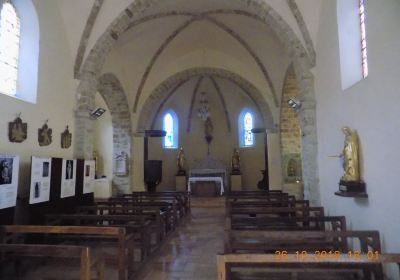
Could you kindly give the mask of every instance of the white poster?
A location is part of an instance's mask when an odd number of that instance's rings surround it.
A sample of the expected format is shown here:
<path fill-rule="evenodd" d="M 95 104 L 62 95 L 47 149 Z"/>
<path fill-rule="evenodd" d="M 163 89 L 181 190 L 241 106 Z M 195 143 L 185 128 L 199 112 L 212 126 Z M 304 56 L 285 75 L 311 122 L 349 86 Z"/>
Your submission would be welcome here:
<path fill-rule="evenodd" d="M 33 156 L 31 160 L 31 175 L 30 196 L 29 203 L 32 204 L 38 203 L 45 202 L 49 201 L 50 193 L 51 164 L 51 158 L 42 158 Z"/>
<path fill-rule="evenodd" d="M 76 175 L 76 171 L 77 161 L 75 160 L 71 160 L 63 159 L 62 165 L 61 192 L 61 198 L 75 196 Z"/>
<path fill-rule="evenodd" d="M 94 186 L 95 180 L 94 182 L 95 176 L 95 161 L 93 160 L 85 160 L 84 163 L 84 169 L 83 188 L 83 194 L 91 193 L 94 192 Z"/>
<path fill-rule="evenodd" d="M 17 193 L 18 187 L 19 165 L 19 156 L 12 156 L 0 155 L 0 209 L 16 206 Z"/>

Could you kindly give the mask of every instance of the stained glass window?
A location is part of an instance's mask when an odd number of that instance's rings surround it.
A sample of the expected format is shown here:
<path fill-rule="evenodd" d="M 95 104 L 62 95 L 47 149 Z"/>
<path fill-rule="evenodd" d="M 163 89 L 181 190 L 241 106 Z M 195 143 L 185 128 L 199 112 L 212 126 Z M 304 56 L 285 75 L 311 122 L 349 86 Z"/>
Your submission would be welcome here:
<path fill-rule="evenodd" d="M 366 78 L 368 75 L 368 71 L 367 52 L 366 36 L 365 19 L 365 0 L 359 0 L 359 12 L 360 18 L 361 38 L 361 50 L 362 64 L 362 68 L 363 78 Z"/>
<path fill-rule="evenodd" d="M 251 110 L 247 108 L 244 108 L 239 115 L 238 122 L 238 126 L 239 146 L 242 147 L 250 147 L 254 146 L 254 136 L 251 130 L 253 129 L 254 125 L 254 116 Z"/>
<path fill-rule="evenodd" d="M 164 138 L 164 145 L 163 143 L 164 148 L 171 148 L 173 149 L 178 147 L 178 120 L 176 114 L 172 111 L 165 113 L 163 120 L 163 128 L 166 132 L 166 136 Z"/>
<path fill-rule="evenodd" d="M 11 3 L 7 0 L 3 2 L 0 15 L 0 92 L 9 95 L 15 96 L 17 88 L 18 66 L 19 47 L 20 37 L 20 21 L 15 9 Z"/>
<path fill-rule="evenodd" d="M 253 139 L 253 134 L 251 131 L 253 127 L 253 118 L 251 113 L 247 112 L 244 117 L 244 146 L 251 146 L 254 144 Z"/>

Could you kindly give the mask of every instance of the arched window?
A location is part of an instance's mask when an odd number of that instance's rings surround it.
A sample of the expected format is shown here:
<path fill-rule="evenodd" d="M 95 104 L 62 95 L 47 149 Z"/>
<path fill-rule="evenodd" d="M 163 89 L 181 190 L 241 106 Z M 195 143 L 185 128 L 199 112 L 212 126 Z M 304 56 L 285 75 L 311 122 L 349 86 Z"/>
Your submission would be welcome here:
<path fill-rule="evenodd" d="M 175 149 L 178 147 L 178 119 L 175 113 L 175 112 L 170 110 L 166 112 L 163 118 L 163 130 L 167 131 L 166 132 L 166 135 L 164 139 L 163 146 L 164 148 Z"/>
<path fill-rule="evenodd" d="M 0 92 L 8 95 L 15 96 L 17 91 L 18 68 L 20 36 L 20 20 L 14 7 L 10 2 L 6 0 L 1 7 L 0 20 Z"/>
<path fill-rule="evenodd" d="M 39 60 L 39 49 L 40 31 L 38 18 L 35 7 L 31 0 L 0 0 L 0 93 L 6 94 L 31 103 L 36 103 L 37 99 L 38 70 Z"/>
<path fill-rule="evenodd" d="M 250 131 L 253 129 L 254 125 L 254 117 L 251 111 L 247 109 L 245 109 L 240 113 L 239 118 L 238 128 L 239 134 L 239 143 L 240 147 L 250 147 L 254 146 L 254 136 L 252 132 Z"/>
<path fill-rule="evenodd" d="M 367 48 L 366 35 L 366 28 L 365 23 L 366 19 L 365 8 L 365 0 L 337 0 L 337 16 L 338 30 L 339 46 L 340 62 L 342 89 L 345 90 L 368 76 Z"/>

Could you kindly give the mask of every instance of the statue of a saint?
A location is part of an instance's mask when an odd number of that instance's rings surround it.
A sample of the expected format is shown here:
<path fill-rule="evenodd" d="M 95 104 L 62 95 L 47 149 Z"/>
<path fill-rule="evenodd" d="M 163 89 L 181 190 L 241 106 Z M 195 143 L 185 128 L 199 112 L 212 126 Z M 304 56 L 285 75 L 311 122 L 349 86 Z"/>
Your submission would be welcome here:
<path fill-rule="evenodd" d="M 343 160 L 343 164 L 344 174 L 341 179 L 342 181 L 349 182 L 360 182 L 359 157 L 359 146 L 358 137 L 356 131 L 352 130 L 348 127 L 343 127 L 342 130 L 345 136 L 344 147 L 342 154 L 340 155 Z"/>
<path fill-rule="evenodd" d="M 52 129 L 48 127 L 47 122 L 42 126 L 42 128 L 38 130 L 38 141 L 40 146 L 47 146 L 51 144 L 52 142 Z"/>
<path fill-rule="evenodd" d="M 178 171 L 177 175 L 180 176 L 186 175 L 185 166 L 185 157 L 183 147 L 180 147 L 179 152 L 177 158 L 177 163 Z"/>
<path fill-rule="evenodd" d="M 239 150 L 236 148 L 234 148 L 234 151 L 232 156 L 231 163 L 232 174 L 240 174 L 240 159 Z"/>

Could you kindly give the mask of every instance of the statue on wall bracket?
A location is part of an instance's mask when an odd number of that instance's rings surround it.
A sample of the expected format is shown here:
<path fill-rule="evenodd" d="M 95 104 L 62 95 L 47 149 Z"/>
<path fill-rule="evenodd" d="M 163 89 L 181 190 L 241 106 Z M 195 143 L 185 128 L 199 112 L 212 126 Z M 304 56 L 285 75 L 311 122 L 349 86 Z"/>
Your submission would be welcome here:
<path fill-rule="evenodd" d="M 47 122 L 48 124 L 48 120 L 46 120 L 45 124 L 40 128 L 38 130 L 38 138 L 39 146 L 47 146 L 51 144 L 52 142 L 52 129 L 48 127 Z"/>
<path fill-rule="evenodd" d="M 69 127 L 67 125 L 66 128 L 62 134 L 61 135 L 61 148 L 66 149 L 70 148 L 72 141 L 72 135 L 69 131 Z"/>
<path fill-rule="evenodd" d="M 177 158 L 177 165 L 178 169 L 177 176 L 184 176 L 186 175 L 185 166 L 185 156 L 184 152 L 183 147 L 180 147 Z"/>
<path fill-rule="evenodd" d="M 17 117 L 13 122 L 9 122 L 9 131 L 8 135 L 9 137 L 9 141 L 13 143 L 21 143 L 27 139 L 27 123 L 23 123 L 22 119 L 20 118 L 21 114 L 22 113 L 18 113 Z"/>
<path fill-rule="evenodd" d="M 358 136 L 356 131 L 351 129 L 348 127 L 343 127 L 341 131 L 345 134 L 344 146 L 343 150 L 339 157 L 341 158 L 343 166 L 344 173 L 339 183 L 339 191 L 344 192 L 365 193 L 365 183 L 361 179 L 360 172 L 360 168 L 359 151 L 360 153 L 359 145 L 359 141 Z"/>
<path fill-rule="evenodd" d="M 241 174 L 240 167 L 240 159 L 239 150 L 238 148 L 234 148 L 234 149 L 231 161 L 231 174 L 234 175 L 239 175 Z"/>

